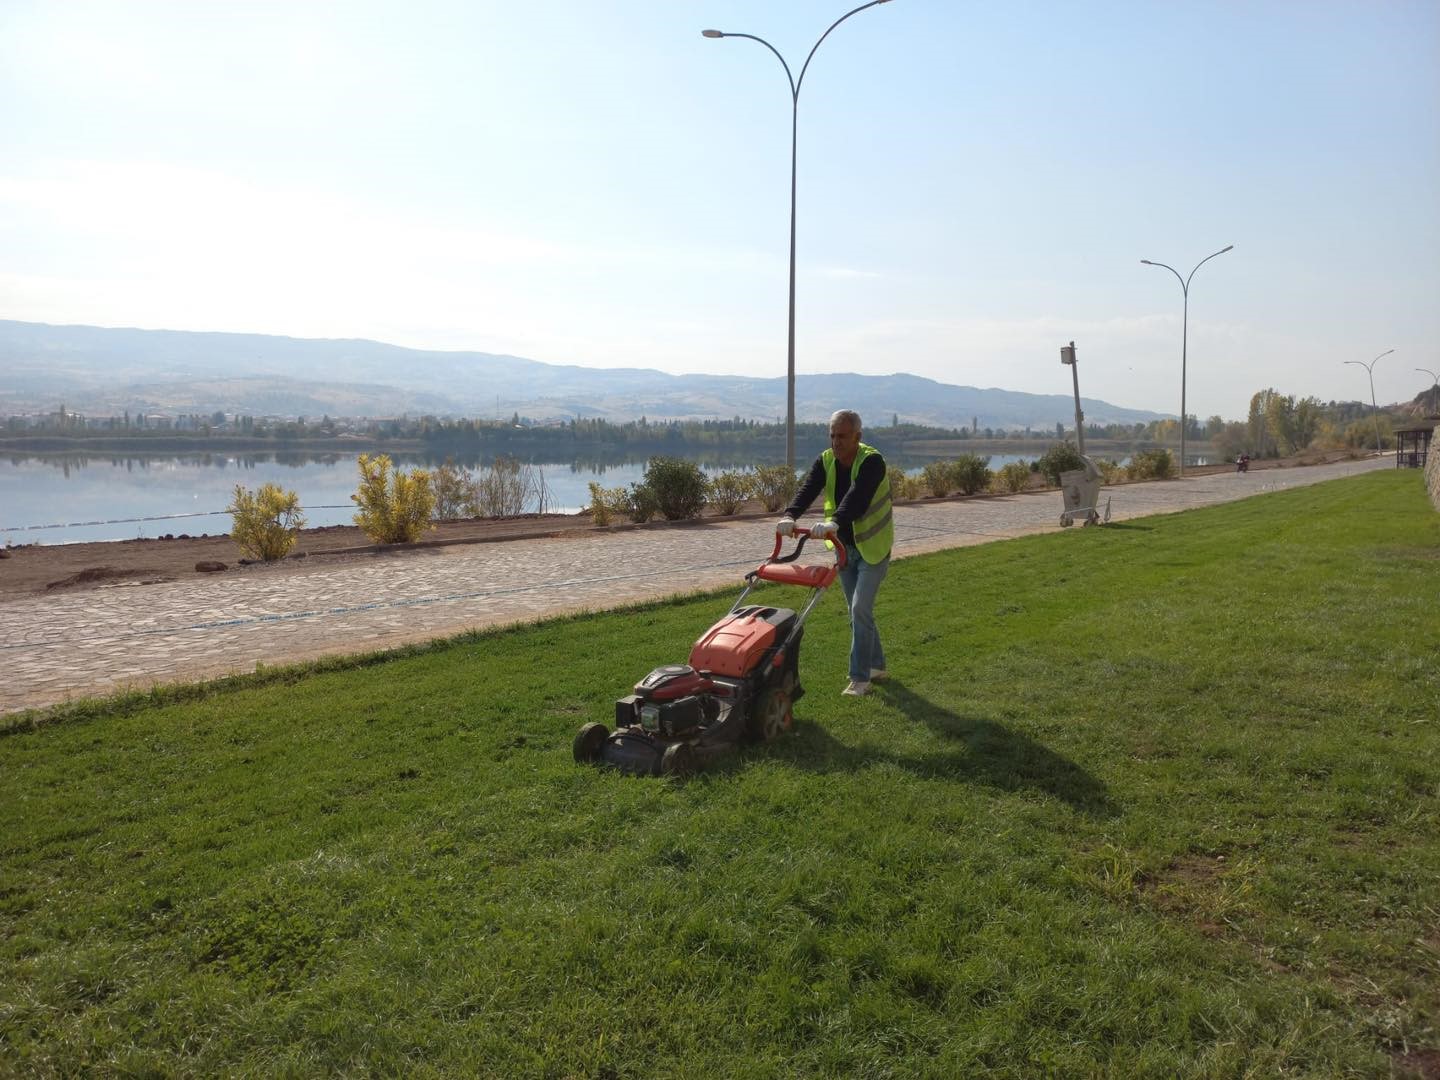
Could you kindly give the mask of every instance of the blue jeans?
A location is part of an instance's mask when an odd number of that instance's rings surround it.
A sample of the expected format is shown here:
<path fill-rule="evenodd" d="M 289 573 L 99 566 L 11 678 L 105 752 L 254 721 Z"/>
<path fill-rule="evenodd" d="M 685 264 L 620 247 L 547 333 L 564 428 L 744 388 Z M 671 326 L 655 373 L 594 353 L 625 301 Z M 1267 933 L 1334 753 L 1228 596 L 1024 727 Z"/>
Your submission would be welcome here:
<path fill-rule="evenodd" d="M 886 664 L 878 630 L 874 617 L 874 604 L 877 592 L 888 571 L 890 561 L 889 557 L 878 563 L 866 563 L 855 546 L 846 544 L 846 564 L 839 574 L 846 601 L 852 628 L 852 641 L 849 665 L 850 679 L 869 682 L 871 669 L 885 669 Z"/>

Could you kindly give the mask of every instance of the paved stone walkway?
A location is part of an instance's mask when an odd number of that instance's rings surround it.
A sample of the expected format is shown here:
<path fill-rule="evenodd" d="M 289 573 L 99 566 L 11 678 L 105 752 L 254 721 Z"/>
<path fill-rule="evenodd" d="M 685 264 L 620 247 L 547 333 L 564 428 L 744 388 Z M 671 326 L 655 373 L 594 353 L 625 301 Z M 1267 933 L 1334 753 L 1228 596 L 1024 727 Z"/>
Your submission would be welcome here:
<path fill-rule="evenodd" d="M 773 542 L 772 522 L 753 519 L 584 536 L 443 547 L 309 560 L 293 567 L 255 566 L 233 575 L 30 598 L 0 605 L 0 713 L 168 682 L 208 678 L 329 655 L 375 650 L 492 625 L 518 622 L 566 612 L 593 610 L 726 584 L 735 585 L 768 554 Z M 1052 492 L 907 505 L 896 507 L 896 557 L 1059 529 L 1062 495 Z M 1106 489 L 1115 520 L 1190 509 L 1393 466 L 1391 459 L 1379 458 L 1310 467 L 1219 474 Z"/>

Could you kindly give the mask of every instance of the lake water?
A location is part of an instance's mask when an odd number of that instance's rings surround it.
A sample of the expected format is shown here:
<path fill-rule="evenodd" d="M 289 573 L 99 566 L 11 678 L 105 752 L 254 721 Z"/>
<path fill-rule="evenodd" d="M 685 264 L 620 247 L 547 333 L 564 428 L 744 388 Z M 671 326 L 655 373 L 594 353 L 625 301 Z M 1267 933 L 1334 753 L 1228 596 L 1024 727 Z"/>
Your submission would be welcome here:
<path fill-rule="evenodd" d="M 355 508 L 350 498 L 359 483 L 354 454 L 255 454 L 219 452 L 178 456 L 123 454 L 12 455 L 0 459 L 0 544 L 47 544 L 149 538 L 170 534 L 226 535 L 232 520 L 225 511 L 238 484 L 253 490 L 269 482 L 298 493 L 309 526 L 352 524 Z M 543 463 L 530 466 L 544 480 L 550 512 L 572 513 L 589 504 L 588 483 L 595 481 L 608 488 L 625 487 L 642 480 L 647 464 L 642 460 L 610 465 L 591 463 Z M 397 468 L 423 467 L 435 463 L 417 455 L 394 454 Z M 991 469 L 1021 459 L 1020 455 L 989 454 Z M 708 473 L 740 467 L 701 464 Z M 920 466 L 901 461 L 912 473 Z"/>

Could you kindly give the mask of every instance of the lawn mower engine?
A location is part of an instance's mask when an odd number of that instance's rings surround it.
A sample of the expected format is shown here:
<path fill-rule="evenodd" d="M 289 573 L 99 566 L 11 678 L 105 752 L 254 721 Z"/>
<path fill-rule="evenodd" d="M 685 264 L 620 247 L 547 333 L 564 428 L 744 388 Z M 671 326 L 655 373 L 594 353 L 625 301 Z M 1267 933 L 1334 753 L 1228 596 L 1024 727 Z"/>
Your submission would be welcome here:
<path fill-rule="evenodd" d="M 804 693 L 798 682 L 798 653 L 803 630 L 801 618 L 791 609 L 754 605 L 734 608 L 695 642 L 686 664 L 657 667 L 634 686 L 632 693 L 615 701 L 615 731 L 598 722 L 584 725 L 573 742 L 576 761 L 608 764 L 625 772 L 644 775 L 685 774 L 701 769 L 745 741 L 770 741 L 791 727 L 793 702 Z"/>

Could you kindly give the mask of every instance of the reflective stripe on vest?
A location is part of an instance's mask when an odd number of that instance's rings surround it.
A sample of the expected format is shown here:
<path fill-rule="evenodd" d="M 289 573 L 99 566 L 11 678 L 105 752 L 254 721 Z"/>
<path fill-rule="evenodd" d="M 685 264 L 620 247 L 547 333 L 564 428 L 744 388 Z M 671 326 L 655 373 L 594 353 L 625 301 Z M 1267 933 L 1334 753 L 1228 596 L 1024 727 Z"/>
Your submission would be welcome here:
<path fill-rule="evenodd" d="M 878 563 L 889 557 L 893 544 L 893 514 L 888 471 L 882 478 L 865 513 L 852 524 L 856 547 L 867 563 Z M 826 477 L 824 517 L 831 519 L 838 504 L 835 496 L 836 462 L 833 450 L 828 448 L 821 454 Z M 855 484 L 862 464 L 870 455 L 878 453 L 874 448 L 861 443 L 851 468 L 851 486 Z"/>

